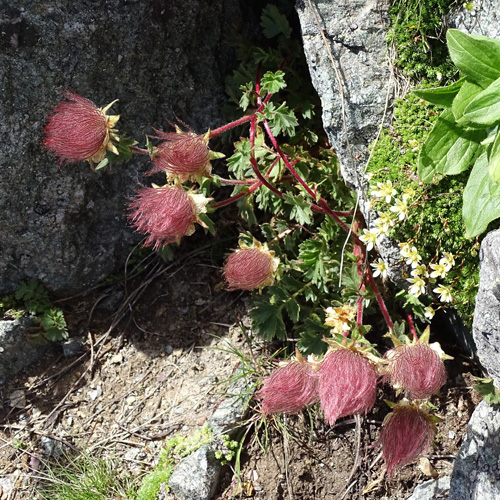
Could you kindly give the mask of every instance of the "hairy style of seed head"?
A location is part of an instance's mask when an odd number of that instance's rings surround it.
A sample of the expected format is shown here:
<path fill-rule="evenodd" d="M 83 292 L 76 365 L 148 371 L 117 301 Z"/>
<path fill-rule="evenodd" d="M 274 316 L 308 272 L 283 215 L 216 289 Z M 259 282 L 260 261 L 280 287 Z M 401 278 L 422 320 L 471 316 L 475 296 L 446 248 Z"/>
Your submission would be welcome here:
<path fill-rule="evenodd" d="M 144 246 L 152 246 L 156 250 L 161 248 L 170 243 L 177 242 L 185 235 L 191 235 L 194 231 L 194 223 L 198 222 L 197 215 L 203 211 L 208 199 L 199 200 L 200 195 L 191 195 L 179 186 L 171 185 L 166 185 L 161 187 L 145 188 L 140 189 L 129 205 L 130 212 L 128 216 L 129 222 L 134 226 L 136 231 L 147 236 Z"/>
<path fill-rule="evenodd" d="M 286 413 L 293 414 L 298 413 L 307 406 L 317 401 L 317 376 L 310 364 L 304 361 L 293 361 L 276 369 L 264 382 L 262 387 L 258 392 L 256 396 L 262 400 L 261 404 L 264 415 Z"/>
<path fill-rule="evenodd" d="M 255 246 L 247 248 L 241 248 L 232 253 L 227 259 L 224 268 L 224 274 L 228 289 L 254 290 L 274 284 L 274 277 L 279 261 L 274 255 L 274 251 L 269 251 L 266 246 L 254 241 Z"/>
<path fill-rule="evenodd" d="M 385 356 L 389 364 L 385 367 L 383 381 L 388 382 L 397 389 L 403 389 L 409 399 L 425 399 L 436 393 L 446 383 L 446 372 L 444 364 L 439 355 L 427 343 L 417 343 L 410 345 L 400 345 L 387 352 Z"/>
<path fill-rule="evenodd" d="M 43 144 L 47 149 L 53 151 L 56 156 L 60 157 L 60 166 L 65 162 L 89 161 L 91 164 L 101 162 L 105 157 L 108 148 L 117 154 L 119 153 L 110 141 L 110 136 L 114 132 L 113 128 L 120 116 L 107 116 L 106 111 L 113 103 L 101 109 L 96 107 L 93 102 L 67 90 L 63 93 L 68 100 L 60 103 L 54 108 L 54 114 L 48 118 L 48 123 L 44 129 L 45 137 Z"/>
<path fill-rule="evenodd" d="M 374 405 L 376 394 L 377 375 L 370 361 L 360 352 L 345 348 L 339 348 L 325 356 L 318 373 L 318 391 L 321 407 L 329 424 L 333 425 L 338 418 L 350 415 L 358 415 L 368 412 Z"/>
<path fill-rule="evenodd" d="M 183 132 L 179 130 L 175 133 L 167 133 L 156 130 L 159 139 L 164 140 L 154 151 L 153 158 L 154 168 L 147 174 L 152 174 L 158 172 L 166 172 L 168 178 L 178 177 L 181 183 L 190 179 L 194 181 L 197 177 L 204 176 L 209 176 L 211 172 L 210 153 L 205 137 L 196 134 L 192 132 Z"/>
<path fill-rule="evenodd" d="M 386 417 L 380 437 L 377 444 L 381 444 L 383 455 L 387 465 L 388 476 L 392 477 L 394 469 L 400 467 L 413 461 L 426 453 L 436 432 L 435 425 L 427 413 L 413 405 L 401 403 L 393 407 L 393 412 Z"/>

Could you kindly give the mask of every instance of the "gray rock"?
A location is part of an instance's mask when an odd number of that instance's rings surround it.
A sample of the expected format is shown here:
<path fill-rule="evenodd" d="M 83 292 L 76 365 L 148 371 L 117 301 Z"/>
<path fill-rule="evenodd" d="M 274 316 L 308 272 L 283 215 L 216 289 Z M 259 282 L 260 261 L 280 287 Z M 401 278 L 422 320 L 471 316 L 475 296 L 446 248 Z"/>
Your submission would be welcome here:
<path fill-rule="evenodd" d="M 227 434 L 233 437 L 239 428 L 238 424 L 242 422 L 248 409 L 248 404 L 253 392 L 251 388 L 240 364 L 235 372 L 234 376 L 238 378 L 229 387 L 227 391 L 226 397 L 218 406 L 207 422 L 215 435 Z"/>
<path fill-rule="evenodd" d="M 221 468 L 220 462 L 215 458 L 214 453 L 210 445 L 205 445 L 183 459 L 176 468 L 172 474 L 169 481 L 169 486 L 172 492 L 180 500 L 210 500 L 214 494 L 216 489 Z"/>
<path fill-rule="evenodd" d="M 449 498 L 455 500 L 498 500 L 500 496 L 500 409 L 498 405 L 492 406 L 483 401 L 476 408 L 469 422 L 466 437 L 457 456 L 452 474 Z"/>
<path fill-rule="evenodd" d="M 423 483 L 418 485 L 415 489 L 413 493 L 407 500 L 432 500 L 440 498 L 444 498 L 447 494 L 449 490 L 450 486 L 450 476 L 446 476 L 433 480 L 429 480 Z"/>
<path fill-rule="evenodd" d="M 480 361 L 489 374 L 494 380 L 496 386 L 500 388 L 500 259 L 500 229 L 488 234 L 483 240 L 479 254 L 480 266 L 480 280 L 479 289 L 476 299 L 475 312 L 473 322 L 473 334 Z"/>
<path fill-rule="evenodd" d="M 449 26 L 470 33 L 478 34 L 490 37 L 500 38 L 500 17 L 499 4 L 498 0 L 474 0 L 472 10 L 465 9 L 462 3 L 458 3 L 457 9 L 451 12 L 448 18 L 448 22 Z"/>
<path fill-rule="evenodd" d="M 123 116 L 116 126 L 119 130 L 144 144 L 144 135 L 154 133 L 151 127 L 164 128 L 178 117 L 199 133 L 222 124 L 222 105 L 227 101 L 223 89 L 224 78 L 232 64 L 229 50 L 223 42 L 225 32 L 240 21 L 249 20 L 248 11 L 252 6 L 241 0 L 185 0 L 178 2 L 163 0 L 110 0 L 98 3 L 88 0 L 65 2 L 45 2 L 38 0 L 11 0 L 0 3 L 0 166 L 0 293 L 9 293 L 15 290 L 19 281 L 35 277 L 51 290 L 67 294 L 85 289 L 105 278 L 123 263 L 131 246 L 139 240 L 127 227 L 124 215 L 127 200 L 148 165 L 147 157 L 134 158 L 127 166 L 118 166 L 95 173 L 84 163 L 72 164 L 59 169 L 57 160 L 41 146 L 45 120 L 61 97 L 65 87 L 104 106 L 119 97 L 112 111 Z"/>
<path fill-rule="evenodd" d="M 28 337 L 29 329 L 37 325 L 29 318 L 21 318 L 11 321 L 0 321 L 0 385 L 1 385 L 25 368 L 40 359 L 42 355 L 46 352 L 49 346 L 38 345 L 31 343 Z"/>
<path fill-rule="evenodd" d="M 330 142 L 338 155 L 344 180 L 358 193 L 360 208 L 368 224 L 378 216 L 368 205 L 368 182 L 364 171 L 370 155 L 369 146 L 376 137 L 381 125 L 388 125 L 391 115 L 389 106 L 386 114 L 386 105 L 391 105 L 394 89 L 387 53 L 386 38 L 388 22 L 388 1 L 360 0 L 333 2 L 310 2 L 303 0 L 296 2 L 301 25 L 304 48 L 313 84 L 322 102 L 323 124 Z M 388 273 L 391 280 L 404 289 L 409 285 L 402 278 L 401 268 L 398 264 L 400 259 L 399 246 L 385 237 L 378 245 L 381 256 L 389 265 Z"/>

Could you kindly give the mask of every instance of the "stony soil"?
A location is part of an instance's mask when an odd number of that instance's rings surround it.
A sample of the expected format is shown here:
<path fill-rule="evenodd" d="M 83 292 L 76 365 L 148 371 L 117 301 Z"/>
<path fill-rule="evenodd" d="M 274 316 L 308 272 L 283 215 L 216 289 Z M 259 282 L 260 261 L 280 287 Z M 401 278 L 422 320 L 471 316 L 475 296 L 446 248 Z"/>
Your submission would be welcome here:
<path fill-rule="evenodd" d="M 48 359 L 22 374 L 1 390 L 0 477 L 9 478 L 14 487 L 9 494 L 5 488 L 1 500 L 36 499 L 45 464 L 60 448 L 76 453 L 84 449 L 95 455 L 111 456 L 118 460 L 124 472 L 136 482 L 152 468 L 165 440 L 177 432 L 188 435 L 206 421 L 223 397 L 223 389 L 240 361 L 236 351 L 256 360 L 259 370 L 267 370 L 257 360 L 276 349 L 251 338 L 246 320 L 242 293 L 222 291 L 220 271 L 205 256 L 187 256 L 180 263 L 166 264 L 157 260 L 150 262 L 141 274 L 118 283 L 99 287 L 84 295 L 63 300 L 57 305 L 65 310 L 71 338 L 82 340 L 81 350 L 68 358 L 57 345 Z M 231 464 L 224 468 L 217 500 L 236 498 L 307 500 L 406 498 L 417 484 L 430 478 L 450 474 L 454 459 L 465 434 L 467 422 L 479 398 L 471 388 L 471 374 L 479 374 L 473 363 L 452 346 L 444 344 L 455 360 L 447 362 L 449 377 L 447 385 L 433 401 L 443 421 L 432 449 L 419 463 L 405 466 L 394 479 L 386 478 L 379 448 L 373 447 L 388 409 L 382 398 L 394 396 L 380 387 L 380 402 L 358 427 L 354 419 L 341 420 L 333 429 L 325 424 L 319 411 L 314 409 L 297 416 L 269 420 L 266 427 L 247 424 L 245 445 L 241 458 L 241 469 L 236 477 Z"/>

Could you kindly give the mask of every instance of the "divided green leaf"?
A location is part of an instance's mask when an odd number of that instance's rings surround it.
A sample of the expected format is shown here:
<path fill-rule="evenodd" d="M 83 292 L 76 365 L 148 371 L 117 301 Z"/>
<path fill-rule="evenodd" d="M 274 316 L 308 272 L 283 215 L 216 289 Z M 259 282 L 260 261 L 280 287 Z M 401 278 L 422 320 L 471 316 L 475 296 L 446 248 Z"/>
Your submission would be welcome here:
<path fill-rule="evenodd" d="M 285 15 L 279 12 L 278 8 L 274 5 L 269 4 L 265 7 L 262 14 L 260 26 L 262 26 L 264 34 L 267 38 L 272 38 L 282 33 L 286 38 L 290 38 L 292 30 Z"/>

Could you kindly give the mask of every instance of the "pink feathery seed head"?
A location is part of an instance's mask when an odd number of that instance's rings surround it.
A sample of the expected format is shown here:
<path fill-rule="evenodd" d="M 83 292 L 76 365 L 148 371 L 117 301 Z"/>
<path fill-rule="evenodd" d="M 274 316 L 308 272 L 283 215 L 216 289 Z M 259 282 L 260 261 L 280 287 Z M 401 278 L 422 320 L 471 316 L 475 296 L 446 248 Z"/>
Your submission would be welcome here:
<path fill-rule="evenodd" d="M 370 362 L 362 353 L 344 348 L 339 348 L 325 356 L 318 373 L 318 391 L 321 407 L 329 424 L 334 425 L 335 421 L 341 417 L 366 413 L 373 407 L 376 396 L 377 373 Z"/>
<path fill-rule="evenodd" d="M 187 192 L 179 186 L 167 185 L 162 187 L 140 189 L 129 205 L 130 212 L 128 219 L 138 232 L 148 236 L 143 246 L 153 246 L 155 250 L 163 247 L 167 244 L 179 241 L 185 235 L 191 234 L 193 230 L 193 224 L 196 218 L 195 205 Z"/>
<path fill-rule="evenodd" d="M 155 167 L 147 174 L 152 174 L 160 171 L 179 176 L 183 181 L 203 174 L 210 175 L 210 151 L 204 137 L 191 132 L 165 133 L 157 130 L 158 138 L 165 140 L 156 149 L 153 159 Z"/>
<path fill-rule="evenodd" d="M 308 362 L 300 361 L 292 361 L 286 365 L 278 368 L 265 380 L 262 387 L 258 392 L 256 396 L 262 400 L 262 409 L 265 415 L 285 413 L 294 414 L 299 412 L 307 406 L 317 401 L 317 378 L 316 373 Z"/>
<path fill-rule="evenodd" d="M 381 434 L 377 443 L 382 445 L 382 452 L 387 465 L 388 476 L 392 477 L 394 469 L 413 461 L 425 454 L 431 443 L 436 431 L 435 426 L 430 417 L 427 413 L 411 405 L 405 404 L 398 404 L 386 418 Z"/>
<path fill-rule="evenodd" d="M 397 389 L 402 388 L 410 399 L 425 399 L 436 393 L 446 383 L 446 372 L 444 364 L 439 355 L 428 344 L 422 343 L 417 343 L 412 345 L 401 345 L 394 348 L 387 352 L 385 356 L 388 361 L 383 381 L 387 381 Z"/>
<path fill-rule="evenodd" d="M 60 157 L 60 164 L 65 160 L 72 162 L 96 159 L 97 162 L 104 158 L 106 148 L 109 138 L 110 122 L 104 111 L 98 108 L 89 100 L 66 90 L 64 94 L 68 101 L 62 102 L 55 107 L 53 115 L 48 118 L 48 123 L 45 128 L 45 139 L 42 144 L 49 150 L 53 151 L 55 155 Z M 111 122 L 116 123 L 116 119 Z"/>
<path fill-rule="evenodd" d="M 253 248 L 244 248 L 234 251 L 227 259 L 224 268 L 224 273 L 227 285 L 230 290 L 238 289 L 245 290 L 252 290 L 273 284 L 274 280 L 275 264 L 274 254 L 263 248 L 251 247 Z"/>

